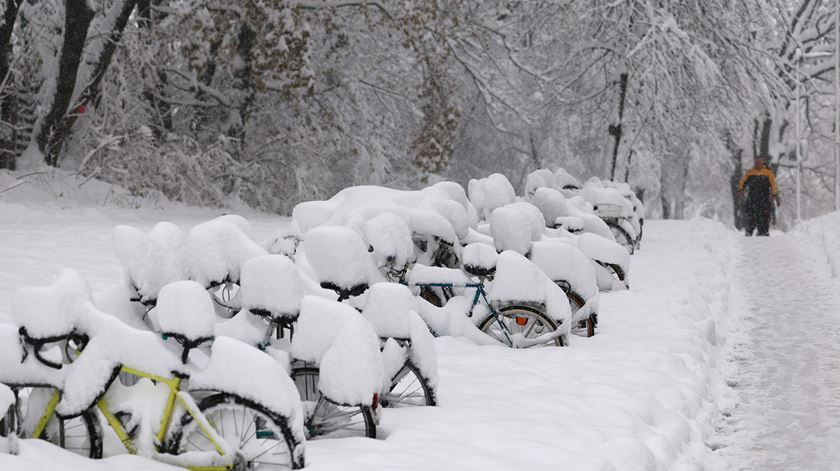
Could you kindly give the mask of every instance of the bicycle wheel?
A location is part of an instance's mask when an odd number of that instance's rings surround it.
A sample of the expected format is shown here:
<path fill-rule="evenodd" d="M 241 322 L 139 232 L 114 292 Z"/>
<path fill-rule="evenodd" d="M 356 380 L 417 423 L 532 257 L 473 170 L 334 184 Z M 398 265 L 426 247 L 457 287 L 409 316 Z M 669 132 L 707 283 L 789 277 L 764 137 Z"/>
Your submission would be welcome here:
<path fill-rule="evenodd" d="M 627 233 L 627 231 L 618 224 L 613 222 L 608 222 L 607 224 L 617 243 L 626 249 L 630 255 L 633 255 L 635 250 L 635 242 L 633 238 Z"/>
<path fill-rule="evenodd" d="M 283 421 L 254 403 L 234 395 L 220 393 L 208 397 L 201 401 L 198 408 L 215 431 L 230 445 L 236 448 L 248 469 L 264 471 L 277 471 L 303 468 L 304 464 L 303 456 L 295 456 L 295 451 L 298 445 L 287 425 Z M 191 415 L 187 413 L 182 418 L 179 428 L 174 432 L 171 447 L 176 454 L 197 451 L 215 451 L 214 445 L 200 429 Z"/>
<path fill-rule="evenodd" d="M 572 329 L 572 333 L 588 337 L 591 337 L 595 335 L 595 322 L 592 315 L 583 320 L 578 321 L 577 325 Z M 572 290 L 565 290 L 573 315 L 585 305 L 585 302 L 582 297 Z"/>
<path fill-rule="evenodd" d="M 406 361 L 402 368 L 394 376 L 391 381 L 390 390 L 386 393 L 380 394 L 380 404 L 384 407 L 396 408 L 399 407 L 422 406 L 436 406 L 436 397 L 435 392 L 416 366 L 411 361 Z"/>
<path fill-rule="evenodd" d="M 325 397 L 318 389 L 319 381 L 319 370 L 315 367 L 305 366 L 292 368 L 291 377 L 298 389 L 304 408 L 305 417 L 304 422 L 307 439 L 325 438 L 359 437 L 376 438 L 376 426 L 370 406 L 349 406 L 336 404 Z"/>
<path fill-rule="evenodd" d="M 529 306 L 517 305 L 511 305 L 498 310 L 499 316 L 490 315 L 479 324 L 479 329 L 497 340 L 510 347 L 517 346 L 513 339 L 518 338 L 526 340 L 534 340 L 544 335 L 555 331 L 557 326 L 553 320 L 549 318 L 539 310 Z M 533 345 L 526 346 L 549 345 L 563 346 L 563 341 L 559 336 L 555 336 Z"/>
<path fill-rule="evenodd" d="M 94 410 L 86 410 L 79 416 L 67 419 L 60 419 L 54 414 L 49 418 L 46 426 L 38 437 L 34 437 L 34 432 L 54 392 L 53 388 L 37 387 L 23 387 L 14 389 L 17 400 L 16 404 L 17 430 L 21 438 L 39 438 L 79 455 L 91 458 L 102 458 L 102 440 L 100 423 Z"/>

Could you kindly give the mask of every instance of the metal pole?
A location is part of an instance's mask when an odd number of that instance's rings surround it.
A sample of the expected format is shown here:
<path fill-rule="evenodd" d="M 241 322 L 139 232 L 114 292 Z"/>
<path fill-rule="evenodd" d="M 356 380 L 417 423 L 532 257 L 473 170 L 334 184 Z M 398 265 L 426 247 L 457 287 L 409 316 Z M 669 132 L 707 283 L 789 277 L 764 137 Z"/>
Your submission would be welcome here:
<path fill-rule="evenodd" d="M 797 48 L 796 55 L 796 73 L 796 121 L 796 145 L 795 149 L 796 153 L 796 220 L 801 222 L 801 139 L 801 111 L 800 107 L 801 97 L 801 67 L 802 59 L 801 51 Z"/>
<path fill-rule="evenodd" d="M 834 128 L 835 140 L 833 153 L 835 166 L 834 193 L 834 207 L 835 211 L 840 211 L 840 0 L 835 0 L 835 37 L 834 92 Z"/>

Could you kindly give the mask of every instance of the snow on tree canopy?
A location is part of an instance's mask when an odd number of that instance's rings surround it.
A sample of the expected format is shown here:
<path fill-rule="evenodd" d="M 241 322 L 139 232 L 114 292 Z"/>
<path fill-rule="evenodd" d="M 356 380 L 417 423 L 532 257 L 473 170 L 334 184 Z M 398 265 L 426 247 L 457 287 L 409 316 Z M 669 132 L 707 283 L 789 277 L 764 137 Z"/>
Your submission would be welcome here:
<path fill-rule="evenodd" d="M 360 236 L 354 230 L 340 226 L 321 226 L 306 232 L 303 244 L 306 251 L 306 257 L 320 282 L 330 284 L 340 289 L 348 290 L 360 286 L 369 284 L 372 261 L 365 245 Z"/>
<path fill-rule="evenodd" d="M 554 282 L 563 281 L 569 284 L 570 289 L 582 298 L 584 302 L 592 298 L 597 298 L 599 292 L 594 268 L 589 258 L 582 252 L 570 244 L 547 240 L 533 243 L 530 259 Z"/>
<path fill-rule="evenodd" d="M 194 281 L 181 281 L 165 285 L 161 290 L 156 306 L 151 313 L 155 318 L 162 332 L 182 335 L 188 339 L 193 340 L 212 337 L 214 333 L 215 315 L 214 305 L 211 296 L 202 285 Z"/>
<path fill-rule="evenodd" d="M 221 337 L 214 340 L 211 349 L 209 363 L 202 369 L 191 370 L 189 386 L 191 390 L 222 390 L 255 402 L 289 418 L 289 425 L 294 435 L 303 442 L 303 414 L 298 391 L 284 367 L 269 355 L 238 340 L 227 337 Z"/>
<path fill-rule="evenodd" d="M 414 249 L 412 240 L 411 231 L 403 218 L 389 211 L 384 211 L 364 222 L 364 238 L 373 250 L 372 254 L 375 262 L 378 267 L 389 265 L 399 268 L 404 267 L 411 261 Z"/>
<path fill-rule="evenodd" d="M 185 233 L 175 225 L 167 222 L 159 222 L 148 234 L 129 226 L 115 226 L 114 231 L 114 241 L 117 255 L 142 301 L 151 301 L 156 299 L 161 288 L 168 283 L 192 278 L 194 271 Z"/>
<path fill-rule="evenodd" d="M 15 293 L 12 306 L 13 318 L 17 325 L 26 329 L 27 335 L 33 338 L 43 339 L 64 336 L 73 331 L 81 317 L 85 315 L 89 305 L 93 305 L 90 289 L 85 279 L 77 271 L 70 269 L 63 269 L 56 280 L 49 285 L 38 287 L 26 287 L 17 289 Z"/>
<path fill-rule="evenodd" d="M 390 337 L 404 339 L 410 338 L 411 333 L 408 313 L 418 311 L 416 299 L 408 287 L 397 283 L 376 283 L 370 287 L 362 314 L 372 325 L 378 336 L 383 338 Z"/>
<path fill-rule="evenodd" d="M 223 220 L 212 220 L 197 225 L 190 230 L 188 236 L 188 244 L 195 261 L 199 281 L 206 285 L 228 281 L 239 281 L 241 267 L 248 259 L 266 254 L 266 251 L 249 238 L 239 227 Z"/>
<path fill-rule="evenodd" d="M 340 332 L 331 346 L 322 356 L 319 367 L 319 390 L 329 399 L 340 404 L 353 405 L 371 405 L 374 393 L 379 391 L 384 379 L 384 369 L 379 338 L 370 324 L 357 312 L 353 311 L 353 315 L 348 315 L 342 324 Z"/>
<path fill-rule="evenodd" d="M 478 212 L 479 217 L 484 220 L 488 219 L 493 210 L 499 207 L 515 202 L 516 196 L 513 187 L 507 178 L 503 174 L 495 173 L 485 178 L 477 179 L 470 179 L 468 186 L 468 191 L 470 200 L 475 206 Z"/>
<path fill-rule="evenodd" d="M 239 293 L 243 307 L 250 310 L 259 309 L 268 311 L 274 318 L 289 317 L 297 317 L 304 292 L 303 284 L 298 269 L 290 259 L 283 255 L 266 255 L 247 260 L 242 268 Z"/>

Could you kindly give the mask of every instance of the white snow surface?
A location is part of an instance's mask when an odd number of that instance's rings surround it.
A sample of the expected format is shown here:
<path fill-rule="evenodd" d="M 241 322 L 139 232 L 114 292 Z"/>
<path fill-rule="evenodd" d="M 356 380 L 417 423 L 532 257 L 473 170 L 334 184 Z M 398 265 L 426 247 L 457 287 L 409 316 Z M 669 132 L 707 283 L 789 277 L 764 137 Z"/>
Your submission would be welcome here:
<path fill-rule="evenodd" d="M 219 337 L 213 341 L 209 362 L 204 368 L 190 371 L 190 390 L 225 391 L 256 402 L 289 418 L 289 425 L 300 440 L 303 436 L 303 415 L 298 391 L 283 365 L 267 354 L 238 340 L 227 337 Z"/>
<path fill-rule="evenodd" d="M 263 309 L 268 311 L 275 317 L 296 317 L 300 309 L 300 303 L 304 293 L 303 283 L 298 269 L 290 259 L 284 255 L 266 255 L 249 259 L 242 267 L 239 293 L 243 307 L 247 309 Z"/>
<path fill-rule="evenodd" d="M 213 337 L 216 318 L 214 305 L 210 295 L 201 284 L 194 281 L 186 280 L 168 284 L 162 288 L 155 308 L 150 312 L 162 332 L 182 335 L 190 340 Z"/>
<path fill-rule="evenodd" d="M 558 241 L 545 240 L 533 243 L 530 260 L 536 265 L 553 281 L 564 281 L 568 283 L 571 289 L 586 301 L 592 298 L 597 298 L 599 292 L 594 268 L 589 258 L 581 251 L 569 244 Z"/>
<path fill-rule="evenodd" d="M 391 211 L 384 211 L 364 222 L 364 239 L 373 250 L 372 255 L 378 268 L 388 265 L 398 268 L 405 267 L 412 259 L 414 250 L 411 231 L 405 220 Z"/>
<path fill-rule="evenodd" d="M 475 179 L 471 179 L 468 184 L 468 192 L 470 201 L 475 205 L 480 219 L 487 220 L 495 209 L 517 201 L 514 189 L 509 180 L 503 174 L 495 173 L 485 178 Z"/>
<path fill-rule="evenodd" d="M 561 468 L 572 470 L 672 470 L 719 469 L 708 444 L 713 445 L 719 411 L 717 404 L 729 389 L 722 372 L 730 346 L 729 335 L 740 313 L 730 310 L 731 257 L 736 248 L 731 234 L 718 224 L 705 221 L 649 221 L 645 227 L 644 248 L 633 257 L 633 290 L 602 294 L 598 334 L 590 339 L 573 337 L 571 347 L 513 350 L 499 346 L 480 346 L 468 340 L 448 337 L 434 339 L 439 369 L 439 407 L 386 410 L 380 424 L 378 440 L 328 440 L 307 442 L 307 470 L 448 469 L 511 470 Z M 45 285 L 62 266 L 73 266 L 83 273 L 95 291 L 121 283 L 122 269 L 109 243 L 114 224 L 130 224 L 148 230 L 157 220 L 166 219 L 185 229 L 214 215 L 204 209 L 131 210 L 58 205 L 51 203 L 0 202 L 0 291 L 0 298 L 10 300 L 18 287 Z M 171 470 L 175 468 L 133 456 L 116 456 L 96 463 L 39 441 L 21 440 L 19 456 L 0 455 L 0 468 L 27 471 Z M 265 237 L 289 221 L 266 215 L 249 218 L 257 234 Z M 0 320 L 11 322 L 11 305 L 0 302 Z"/>
<path fill-rule="evenodd" d="M 331 283 L 342 289 L 349 289 L 360 285 L 369 284 L 371 271 L 374 267 L 366 246 L 358 233 L 351 229 L 341 226 L 321 226 L 313 229 L 305 233 L 303 243 L 307 260 L 314 271 L 318 281 Z"/>
<path fill-rule="evenodd" d="M 340 404 L 371 406 L 374 393 L 379 392 L 384 380 L 384 366 L 380 349 L 380 340 L 370 324 L 359 314 L 354 311 L 353 315 L 348 315 L 343 323 L 340 331 L 334 342 L 321 358 L 319 374 L 319 390 L 329 399 Z"/>
<path fill-rule="evenodd" d="M 211 220 L 195 226 L 189 231 L 188 240 L 189 247 L 196 266 L 198 279 L 202 284 L 219 283 L 227 280 L 234 281 L 239 281 L 241 267 L 248 259 L 267 254 L 266 250 L 254 242 L 239 226 L 230 222 L 229 218 Z"/>
<path fill-rule="evenodd" d="M 187 235 L 176 225 L 166 222 L 160 222 L 147 234 L 134 227 L 122 225 L 116 226 L 113 231 L 116 253 L 126 271 L 129 278 L 143 301 L 156 299 L 161 288 L 168 283 L 193 278 L 195 271 L 187 242 Z"/>
<path fill-rule="evenodd" d="M 377 335 L 384 338 L 389 337 L 407 339 L 411 337 L 411 327 L 409 313 L 417 311 L 417 300 L 407 286 L 396 283 L 387 283 L 383 282 L 372 285 L 369 290 L 362 314 L 372 325 Z"/>
<path fill-rule="evenodd" d="M 836 212 L 801 224 L 790 233 L 771 231 L 770 237 L 741 238 L 733 285 L 737 302 L 731 305 L 737 336 L 733 336 L 733 350 L 728 356 L 730 367 L 724 373 L 731 387 L 721 400 L 724 413 L 718 423 L 718 435 L 711 441 L 723 466 L 733 469 L 758 469 L 772 471 L 802 469 L 825 471 L 838 469 L 840 450 L 837 445 L 840 438 L 840 410 L 837 406 L 839 384 L 837 372 L 840 368 L 840 278 L 836 263 L 840 254 L 840 214 Z"/>
<path fill-rule="evenodd" d="M 13 309 L 14 320 L 17 325 L 24 328 L 30 337 L 42 339 L 66 335 L 73 331 L 87 311 L 91 296 L 90 289 L 85 279 L 76 270 L 64 269 L 50 285 L 35 287 L 20 287 L 15 294 L 13 302 Z"/>

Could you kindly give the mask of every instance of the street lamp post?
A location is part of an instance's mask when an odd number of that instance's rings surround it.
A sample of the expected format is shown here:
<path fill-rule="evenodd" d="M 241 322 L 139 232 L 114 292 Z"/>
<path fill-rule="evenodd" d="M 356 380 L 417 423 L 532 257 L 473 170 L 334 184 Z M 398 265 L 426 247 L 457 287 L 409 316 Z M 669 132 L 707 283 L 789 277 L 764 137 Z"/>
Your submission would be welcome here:
<path fill-rule="evenodd" d="M 801 221 L 801 164 L 802 160 L 801 153 L 801 111 L 800 107 L 801 97 L 801 64 L 803 59 L 801 50 L 797 48 L 795 55 L 796 65 L 796 119 L 796 144 L 795 148 L 796 156 L 796 222 Z"/>

